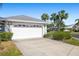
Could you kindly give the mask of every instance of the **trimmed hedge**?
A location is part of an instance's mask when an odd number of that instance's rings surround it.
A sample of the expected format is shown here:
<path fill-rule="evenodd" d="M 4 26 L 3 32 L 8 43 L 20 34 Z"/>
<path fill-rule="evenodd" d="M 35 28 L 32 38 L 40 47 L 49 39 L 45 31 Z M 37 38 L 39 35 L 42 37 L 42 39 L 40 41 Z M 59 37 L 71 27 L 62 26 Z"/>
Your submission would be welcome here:
<path fill-rule="evenodd" d="M 64 37 L 63 32 L 57 32 L 59 31 L 53 33 L 53 39 L 57 40 L 61 40 L 65 38 Z"/>
<path fill-rule="evenodd" d="M 70 32 L 57 31 L 53 32 L 52 30 L 51 32 L 49 32 L 45 35 L 44 36 L 45 38 L 49 38 L 57 40 L 70 39 L 71 37 L 71 36 Z"/>
<path fill-rule="evenodd" d="M 0 41 L 6 41 L 11 40 L 13 33 L 9 32 L 0 32 Z"/>
<path fill-rule="evenodd" d="M 67 32 L 57 31 L 53 33 L 53 39 L 58 40 L 69 39 L 71 38 L 71 36 L 70 32 Z"/>
<path fill-rule="evenodd" d="M 70 39 L 72 37 L 70 33 L 71 32 L 64 32 L 63 36 L 64 34 L 64 39 Z"/>

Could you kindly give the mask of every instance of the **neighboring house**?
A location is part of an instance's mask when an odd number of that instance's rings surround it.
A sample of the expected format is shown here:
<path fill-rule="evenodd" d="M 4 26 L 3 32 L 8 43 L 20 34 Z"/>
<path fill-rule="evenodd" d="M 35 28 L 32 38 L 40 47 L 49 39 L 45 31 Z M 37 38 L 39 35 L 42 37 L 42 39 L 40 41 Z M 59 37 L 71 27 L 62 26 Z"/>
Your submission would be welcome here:
<path fill-rule="evenodd" d="M 73 28 L 74 24 L 70 24 L 72 25 L 66 25 L 65 29 L 66 27 L 68 29 L 69 28 Z"/>
<path fill-rule="evenodd" d="M 50 31 L 57 31 L 58 29 L 58 27 L 51 25 L 53 26 L 48 26 L 47 30 Z M 60 28 L 64 28 L 64 31 L 71 31 L 69 30 L 73 28 L 73 24 L 69 25 L 64 26 L 66 27 L 62 27 Z"/>
<path fill-rule="evenodd" d="M 54 26 L 52 26 L 46 29 L 49 31 L 57 31 L 58 29 L 58 27 Z"/>
<path fill-rule="evenodd" d="M 74 24 L 76 25 L 73 26 L 73 30 L 75 31 L 79 31 L 79 25 Z"/>
<path fill-rule="evenodd" d="M 13 35 L 12 39 L 15 40 L 23 39 L 36 38 L 42 38 L 45 33 L 46 35 L 47 31 L 47 25 L 46 27 L 47 23 L 41 20 L 27 16 L 21 15 L 19 15 L 17 16 L 6 17 L 4 18 L 0 17 L 0 31 L 3 32 L 12 32 L 13 34 Z"/>

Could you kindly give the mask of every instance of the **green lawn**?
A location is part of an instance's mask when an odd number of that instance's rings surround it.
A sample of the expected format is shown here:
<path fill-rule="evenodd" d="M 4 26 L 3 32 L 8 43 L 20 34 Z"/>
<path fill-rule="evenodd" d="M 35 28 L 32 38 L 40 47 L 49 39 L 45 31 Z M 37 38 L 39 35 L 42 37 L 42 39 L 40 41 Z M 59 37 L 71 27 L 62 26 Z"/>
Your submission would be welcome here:
<path fill-rule="evenodd" d="M 79 40 L 77 40 L 73 38 L 65 40 L 66 43 L 74 45 L 79 46 Z"/>
<path fill-rule="evenodd" d="M 79 34 L 79 32 L 71 32 L 71 34 Z"/>
<path fill-rule="evenodd" d="M 19 56 L 23 54 L 19 51 L 21 50 L 18 50 L 15 44 L 11 41 L 3 41 L 1 44 L 4 49 L 2 50 L 0 50 L 0 56 Z"/>

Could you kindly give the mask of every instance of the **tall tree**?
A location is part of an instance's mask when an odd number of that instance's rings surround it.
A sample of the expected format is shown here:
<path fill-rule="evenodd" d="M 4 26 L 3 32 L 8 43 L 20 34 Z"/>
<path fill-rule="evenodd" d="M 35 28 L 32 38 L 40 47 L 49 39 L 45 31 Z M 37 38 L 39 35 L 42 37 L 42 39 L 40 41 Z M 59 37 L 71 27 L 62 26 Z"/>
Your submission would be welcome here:
<path fill-rule="evenodd" d="M 68 17 L 68 13 L 65 12 L 65 10 L 62 10 L 58 12 L 58 17 L 59 15 L 58 19 L 59 17 L 59 27 L 58 25 L 60 31 L 61 28 L 63 23 L 63 20 L 66 20 Z"/>
<path fill-rule="evenodd" d="M 58 14 L 54 13 L 52 13 L 50 19 L 52 23 L 53 20 L 53 24 L 55 25 L 53 25 L 56 30 L 59 30 L 55 28 L 57 27 L 58 27 L 59 20 L 58 22 L 59 18 Z"/>
<path fill-rule="evenodd" d="M 44 13 L 41 15 L 41 19 L 45 21 L 47 21 L 49 19 L 49 15 L 46 13 Z"/>
<path fill-rule="evenodd" d="M 68 17 L 68 13 L 65 13 L 65 10 L 62 10 L 58 12 L 58 14 L 62 22 L 63 19 L 67 19 Z"/>
<path fill-rule="evenodd" d="M 56 24 L 57 16 L 57 14 L 56 13 L 52 13 L 50 19 L 52 23 L 53 20 L 54 24 Z"/>

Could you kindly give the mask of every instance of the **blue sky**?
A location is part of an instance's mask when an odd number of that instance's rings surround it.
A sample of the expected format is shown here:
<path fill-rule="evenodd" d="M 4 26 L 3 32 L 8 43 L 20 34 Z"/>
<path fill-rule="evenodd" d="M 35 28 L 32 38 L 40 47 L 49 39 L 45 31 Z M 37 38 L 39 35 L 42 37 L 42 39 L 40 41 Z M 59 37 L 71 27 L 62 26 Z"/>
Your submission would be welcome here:
<path fill-rule="evenodd" d="M 75 19 L 79 18 L 79 4 L 77 3 L 18 3 L 20 4 L 16 3 L 17 4 L 13 3 L 15 4 L 11 3 L 6 3 L 5 5 L 5 2 L 2 6 L 2 8 L 0 8 L 0 16 L 3 17 L 11 16 L 20 15 L 25 15 L 33 17 L 40 19 L 41 19 L 41 15 L 44 13 L 48 13 L 50 15 L 52 13 L 59 12 L 57 11 L 64 10 L 68 13 L 69 13 L 69 17 L 65 22 L 65 24 L 70 25 L 70 24 L 74 24 L 75 20 Z"/>

